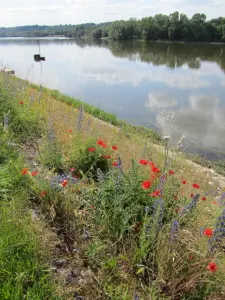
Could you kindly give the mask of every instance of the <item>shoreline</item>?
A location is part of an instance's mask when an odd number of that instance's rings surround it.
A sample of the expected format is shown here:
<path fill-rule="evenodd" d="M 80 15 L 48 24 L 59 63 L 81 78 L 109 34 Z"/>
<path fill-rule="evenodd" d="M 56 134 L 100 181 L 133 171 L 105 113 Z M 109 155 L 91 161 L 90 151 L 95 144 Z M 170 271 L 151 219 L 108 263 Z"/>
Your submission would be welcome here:
<path fill-rule="evenodd" d="M 101 121 L 101 123 L 115 128 L 119 131 L 122 130 L 127 137 L 134 135 L 137 136 L 142 137 L 150 142 L 157 147 L 161 147 L 161 152 L 163 149 L 164 143 L 163 139 L 159 133 L 147 128 L 143 126 L 138 126 L 132 125 L 123 120 L 119 120 L 116 115 L 105 111 L 96 107 L 85 102 L 70 96 L 61 93 L 60 91 L 47 88 L 48 87 L 42 87 L 44 92 L 51 96 L 57 101 L 59 101 L 76 109 L 77 111 L 82 106 L 86 114 L 90 115 L 94 119 Z M 225 160 L 210 160 L 201 156 L 197 153 L 182 153 L 184 159 L 205 169 L 209 169 L 213 168 L 218 175 L 225 176 Z M 12 76 L 17 80 L 20 80 L 34 89 L 38 92 L 40 91 L 40 85 L 35 84 L 26 80 L 20 78 L 16 76 Z M 172 146 L 171 150 L 173 153 L 177 153 L 177 150 Z"/>
<path fill-rule="evenodd" d="M 75 40 L 79 39 L 97 41 L 101 41 L 120 42 L 128 42 L 126 41 L 132 42 L 130 41 L 137 42 L 163 43 L 168 44 L 194 44 L 221 45 L 225 45 L 225 42 L 218 41 L 218 42 L 195 41 L 181 40 L 174 41 L 168 40 L 156 40 L 132 39 L 118 40 L 114 40 L 108 37 L 100 38 L 93 38 L 86 36 L 78 37 L 80 38 L 75 37 L 61 36 L 56 36 L 50 35 L 48 36 L 11 36 L 3 37 L 5 36 L 0 36 L 0 40 L 3 39 L 14 39 L 12 38 L 19 39 L 52 39 L 56 38 L 59 39 L 64 39 Z"/>

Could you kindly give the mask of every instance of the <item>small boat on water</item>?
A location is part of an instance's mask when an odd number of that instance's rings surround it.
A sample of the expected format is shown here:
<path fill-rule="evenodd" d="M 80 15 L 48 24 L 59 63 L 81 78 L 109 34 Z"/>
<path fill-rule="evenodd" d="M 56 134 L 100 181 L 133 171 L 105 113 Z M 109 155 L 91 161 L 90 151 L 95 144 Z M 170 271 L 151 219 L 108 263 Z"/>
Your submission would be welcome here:
<path fill-rule="evenodd" d="M 45 61 L 45 57 L 41 57 L 40 54 L 35 54 L 34 57 L 34 59 L 36 62 Z"/>

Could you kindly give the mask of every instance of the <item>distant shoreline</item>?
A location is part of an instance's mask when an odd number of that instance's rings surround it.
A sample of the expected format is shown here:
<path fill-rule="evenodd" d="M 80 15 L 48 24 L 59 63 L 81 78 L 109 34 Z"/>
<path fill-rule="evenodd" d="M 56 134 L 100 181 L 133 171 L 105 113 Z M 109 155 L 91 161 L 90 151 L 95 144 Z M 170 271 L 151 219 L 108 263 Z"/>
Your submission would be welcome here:
<path fill-rule="evenodd" d="M 221 41 L 215 42 L 211 42 L 201 41 L 203 42 L 197 41 L 180 41 L 160 40 L 146 40 L 146 41 L 142 39 L 132 39 L 118 40 L 114 40 L 112 39 L 107 37 L 105 38 L 94 39 L 89 37 L 82 37 L 78 38 L 76 37 L 58 36 L 54 36 L 50 35 L 52 36 L 39 36 L 41 37 L 35 36 L 14 36 L 4 37 L 0 36 L 0 40 L 7 39 L 54 39 L 54 38 L 58 39 L 77 40 L 81 39 L 88 40 L 97 41 L 101 41 L 122 42 L 132 42 L 130 41 L 137 42 L 141 42 L 146 43 L 150 42 L 150 43 L 154 42 L 156 43 L 175 44 L 202 44 L 221 45 L 225 45 L 225 42 L 219 42 Z"/>

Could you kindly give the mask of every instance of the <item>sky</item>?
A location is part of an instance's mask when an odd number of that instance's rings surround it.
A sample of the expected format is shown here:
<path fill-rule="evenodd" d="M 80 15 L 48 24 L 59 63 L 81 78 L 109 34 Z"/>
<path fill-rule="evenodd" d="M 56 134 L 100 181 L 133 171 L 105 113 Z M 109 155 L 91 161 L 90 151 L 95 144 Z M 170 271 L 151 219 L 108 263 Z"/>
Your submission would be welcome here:
<path fill-rule="evenodd" d="M 76 24 L 92 22 L 97 23 L 123 19 L 126 20 L 132 17 L 140 18 L 157 14 L 158 13 L 169 14 L 175 11 L 178 11 L 187 14 L 189 17 L 198 12 L 207 14 L 207 19 L 222 16 L 224 16 L 225 8 L 225 0 L 28 0 L 0 0 L 0 27 L 7 27 L 25 25 L 32 25 L 36 24 L 43 25 L 70 24 Z"/>

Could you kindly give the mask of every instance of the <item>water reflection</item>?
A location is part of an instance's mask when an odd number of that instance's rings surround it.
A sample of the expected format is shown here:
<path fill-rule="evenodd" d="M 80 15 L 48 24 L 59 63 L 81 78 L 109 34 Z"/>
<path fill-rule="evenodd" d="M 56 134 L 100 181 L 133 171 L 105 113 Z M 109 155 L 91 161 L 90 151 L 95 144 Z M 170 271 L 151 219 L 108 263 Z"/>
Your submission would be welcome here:
<path fill-rule="evenodd" d="M 0 60 L 6 65 L 16 70 L 16 74 L 21 77 L 60 90 L 64 93 L 78 98 L 116 114 L 121 118 L 135 124 L 139 124 L 160 130 L 164 134 L 171 134 L 174 144 L 185 133 L 189 150 L 195 150 L 206 153 L 210 156 L 220 155 L 225 158 L 225 143 L 223 139 L 225 127 L 225 101 L 224 97 L 225 85 L 225 45 L 195 44 L 176 44 L 141 42 L 136 41 L 116 42 L 104 40 L 95 41 L 63 39 L 41 39 L 41 54 L 46 56 L 47 61 L 42 64 L 42 70 L 40 64 L 33 62 L 33 55 L 38 49 L 38 39 L 0 39 Z"/>
<path fill-rule="evenodd" d="M 223 158 L 225 149 L 225 141 L 223 137 L 225 133 L 225 108 L 221 107 L 219 98 L 215 96 L 203 95 L 193 95 L 188 98 L 189 102 L 187 106 L 175 110 L 173 119 L 171 111 L 164 111 L 164 114 L 160 113 L 157 114 L 156 119 L 157 124 L 162 128 L 163 134 L 167 135 L 170 134 L 172 138 L 173 142 L 177 142 L 183 133 L 187 142 L 188 140 L 188 145 L 189 151 L 197 151 L 201 153 L 205 152 L 210 158 L 216 157 Z M 166 113 L 169 117 L 165 118 Z"/>

